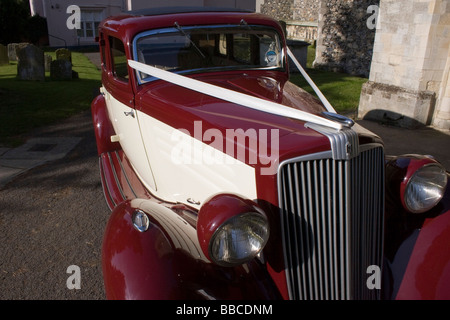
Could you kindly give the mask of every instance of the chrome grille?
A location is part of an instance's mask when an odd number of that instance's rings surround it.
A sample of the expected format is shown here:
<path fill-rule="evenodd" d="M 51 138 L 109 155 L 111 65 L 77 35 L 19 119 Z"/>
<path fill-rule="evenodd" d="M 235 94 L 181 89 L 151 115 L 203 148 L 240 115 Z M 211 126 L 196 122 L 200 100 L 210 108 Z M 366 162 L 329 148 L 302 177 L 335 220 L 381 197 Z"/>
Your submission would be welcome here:
<path fill-rule="evenodd" d="M 370 265 L 382 266 L 382 244 L 384 205 L 384 156 L 382 146 L 361 146 L 361 154 L 349 160 L 333 160 L 330 152 L 307 156 L 285 162 L 279 168 L 279 202 L 282 216 L 283 240 L 288 288 L 291 299 L 378 299 L 380 290 L 367 288 L 366 282 L 369 276 L 367 269 Z"/>

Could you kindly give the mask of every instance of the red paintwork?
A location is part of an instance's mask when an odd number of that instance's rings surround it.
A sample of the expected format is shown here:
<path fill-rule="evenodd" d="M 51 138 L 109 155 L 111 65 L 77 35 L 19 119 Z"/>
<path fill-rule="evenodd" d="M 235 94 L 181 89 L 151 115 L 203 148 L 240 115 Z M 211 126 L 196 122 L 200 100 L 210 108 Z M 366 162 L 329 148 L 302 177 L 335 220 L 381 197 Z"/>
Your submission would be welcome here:
<path fill-rule="evenodd" d="M 102 251 L 102 258 L 105 289 L 108 299 L 203 299 L 207 298 L 222 299 L 233 298 L 243 300 L 279 299 L 280 296 L 275 287 L 272 280 L 261 264 L 254 260 L 244 266 L 232 267 L 218 267 L 199 257 L 200 247 L 196 252 L 187 252 L 185 247 L 177 247 L 174 243 L 191 243 L 191 251 L 193 243 L 188 236 L 188 229 L 196 230 L 185 220 L 185 231 L 171 234 L 165 231 L 165 225 L 173 219 L 184 220 L 179 214 L 169 208 L 152 202 L 150 207 L 159 211 L 165 220 L 160 220 L 150 215 L 150 228 L 145 232 L 139 232 L 132 226 L 131 215 L 135 209 L 131 203 L 127 201 L 117 206 L 113 211 L 107 226 Z"/>
<path fill-rule="evenodd" d="M 115 208 L 119 204 L 124 201 L 138 198 L 147 199 L 155 199 L 141 182 L 132 168 L 127 157 L 121 149 L 113 152 L 106 152 L 100 155 L 100 165 L 102 182 L 108 204 L 111 210 Z"/>
<path fill-rule="evenodd" d="M 441 204 L 444 208 L 439 209 L 443 213 L 434 218 L 429 218 L 425 220 L 415 244 L 405 273 L 399 290 L 396 299 L 401 299 L 416 300 L 420 299 L 431 300 L 450 300 L 450 197 L 450 188 L 447 187 L 446 195 Z"/>
<path fill-rule="evenodd" d="M 134 36 L 143 31 L 148 30 L 166 27 L 172 27 L 176 21 L 180 26 L 199 25 L 209 25 L 232 24 L 239 25 L 243 18 L 248 24 L 267 25 L 277 29 L 283 43 L 285 41 L 282 29 L 278 22 L 263 15 L 255 13 L 233 12 L 204 12 L 202 13 L 182 13 L 171 15 L 143 16 L 133 16 L 125 14 L 117 17 L 111 17 L 105 20 L 100 24 L 99 29 L 100 33 L 110 34 L 122 40 L 125 44 L 127 59 L 132 59 L 131 44 Z M 132 92 L 134 89 L 136 93 L 143 88 L 138 86 L 136 77 L 130 77 L 130 87 L 128 92 Z M 121 90 L 116 98 L 126 104 L 127 99 L 126 92 Z M 134 70 L 128 66 L 129 74 L 134 74 Z M 113 76 L 110 72 L 107 74 L 111 81 Z M 112 85 L 115 81 L 107 82 Z M 111 64 L 109 58 L 107 63 Z M 285 58 L 287 62 L 287 54 Z M 287 69 L 285 74 L 287 77 Z M 121 96 L 122 92 L 125 96 Z"/>
<path fill-rule="evenodd" d="M 250 129 L 259 132 L 262 128 L 268 131 L 268 155 L 272 154 L 270 136 L 271 130 L 279 130 L 279 161 L 296 156 L 329 150 L 329 140 L 321 134 L 304 127 L 304 122 L 258 111 L 224 101 L 161 81 L 155 81 L 146 85 L 136 96 L 136 108 L 148 115 L 175 128 L 188 130 L 194 138 L 201 140 L 205 131 L 212 129 L 219 130 L 225 139 L 227 129 L 241 129 L 245 132 Z M 195 79 L 241 92 L 254 91 L 258 95 L 267 95 L 270 90 L 259 85 L 263 75 L 268 78 L 267 72 L 241 72 L 233 72 L 216 74 L 196 75 Z M 285 102 L 298 109 L 311 111 L 316 114 L 325 110 L 317 101 L 301 89 L 288 82 L 285 77 L 274 72 L 272 80 L 279 82 L 279 88 L 276 93 L 277 98 L 275 102 Z M 195 135 L 194 125 L 195 121 L 202 121 L 202 131 Z M 257 154 L 258 150 L 250 149 L 251 145 L 249 144 L 245 153 Z M 226 151 L 226 139 L 222 143 L 222 150 Z M 233 84 L 237 81 L 242 81 L 239 87 Z M 294 103 L 294 96 L 300 98 Z M 262 164 L 249 164 L 256 167 Z M 229 154 L 236 157 L 236 154 Z"/>
<path fill-rule="evenodd" d="M 91 108 L 93 120 L 96 139 L 98 154 L 99 155 L 105 152 L 120 149 L 119 143 L 115 142 L 111 142 L 110 137 L 114 134 L 114 130 L 107 114 L 106 106 L 104 97 L 102 95 L 98 95 L 93 101 L 91 105 Z"/>
<path fill-rule="evenodd" d="M 107 114 L 103 97 L 99 96 L 91 103 L 98 149 L 102 182 L 108 204 L 113 211 L 105 232 L 103 248 L 103 270 L 106 293 L 109 299 L 190 299 L 211 297 L 221 299 L 288 299 L 281 242 L 276 175 L 260 175 L 256 169 L 257 199 L 253 199 L 266 215 L 270 225 L 270 238 L 263 251 L 264 265 L 255 259 L 243 267 L 220 267 L 199 256 L 200 251 L 207 255 L 206 241 L 213 231 L 215 224 L 225 221 L 233 210 L 227 209 L 219 210 L 218 206 L 225 198 L 210 202 L 211 207 L 197 217 L 196 211 L 183 205 L 165 203 L 156 198 L 143 186 L 119 145 L 109 141 L 114 132 Z M 226 129 L 278 129 L 280 139 L 278 163 L 288 158 L 330 150 L 329 139 L 320 134 L 305 128 L 304 122 L 255 111 L 239 105 L 229 103 L 160 81 L 154 81 L 138 87 L 134 75 L 126 82 L 116 79 L 111 72 L 111 62 L 107 53 L 102 64 L 102 79 L 104 87 L 123 103 L 176 128 L 189 130 L 194 138 L 200 138 L 207 129 L 219 129 L 225 138 Z M 385 252 L 390 262 L 415 229 L 421 230 L 410 252 L 402 260 L 410 262 L 403 272 L 394 279 L 402 284 L 392 297 L 387 293 L 386 298 L 409 299 L 426 299 L 449 298 L 449 289 L 439 283 L 450 283 L 449 245 L 450 241 L 450 197 L 448 187 L 446 197 L 435 209 L 423 215 L 412 216 L 401 206 L 402 182 L 425 159 L 418 157 L 401 157 L 388 163 L 386 174 L 387 189 Z M 317 114 L 324 110 L 320 103 L 288 81 L 288 71 L 235 71 L 190 75 L 199 80 Z M 131 43 L 134 36 L 144 30 L 173 26 L 175 21 L 183 26 L 205 24 L 239 24 L 243 17 L 248 24 L 266 24 L 278 30 L 284 43 L 283 34 L 279 23 L 260 14 L 210 12 L 142 17 L 125 16 L 109 18 L 100 25 L 100 34 L 104 39 L 114 36 L 124 41 L 127 58 L 131 59 Z M 133 228 L 131 217 L 134 210 L 144 208 L 150 220 L 150 229 L 142 234 Z M 191 242 L 188 231 L 196 234 L 198 221 L 200 242 L 190 248 L 198 248 L 196 253 L 177 247 L 176 243 Z M 183 227 L 176 238 L 166 227 L 176 225 L 168 221 L 183 221 Z M 380 142 L 379 138 L 369 135 L 360 135 L 360 143 Z M 197 119 L 203 121 L 200 137 L 194 135 L 194 123 Z M 226 206 L 240 205 L 231 197 L 231 202 L 225 201 Z M 109 52 L 109 41 L 103 41 L 105 52 Z M 252 164 L 258 170 L 264 165 Z M 268 155 L 272 154 L 269 141 Z M 248 154 L 259 150 L 248 149 Z M 207 220 L 214 213 L 215 219 Z M 129 75 L 135 72 L 129 67 Z M 160 220 L 162 214 L 167 221 Z"/>

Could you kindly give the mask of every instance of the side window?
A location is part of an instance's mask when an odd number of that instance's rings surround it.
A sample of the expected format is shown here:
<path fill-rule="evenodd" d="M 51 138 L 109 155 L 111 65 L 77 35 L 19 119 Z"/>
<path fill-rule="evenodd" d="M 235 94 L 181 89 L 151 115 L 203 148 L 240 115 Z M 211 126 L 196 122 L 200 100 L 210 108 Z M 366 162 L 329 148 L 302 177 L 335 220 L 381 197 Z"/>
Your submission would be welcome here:
<path fill-rule="evenodd" d="M 104 70 L 106 70 L 106 61 L 105 46 L 105 42 L 103 33 L 100 33 L 99 36 L 99 43 L 101 55 L 101 65 Z"/>
<path fill-rule="evenodd" d="M 110 52 L 112 67 L 112 69 L 114 76 L 123 81 L 128 81 L 129 76 L 128 75 L 127 60 L 124 46 L 122 41 L 114 37 L 109 37 L 110 48 L 111 52 Z"/>

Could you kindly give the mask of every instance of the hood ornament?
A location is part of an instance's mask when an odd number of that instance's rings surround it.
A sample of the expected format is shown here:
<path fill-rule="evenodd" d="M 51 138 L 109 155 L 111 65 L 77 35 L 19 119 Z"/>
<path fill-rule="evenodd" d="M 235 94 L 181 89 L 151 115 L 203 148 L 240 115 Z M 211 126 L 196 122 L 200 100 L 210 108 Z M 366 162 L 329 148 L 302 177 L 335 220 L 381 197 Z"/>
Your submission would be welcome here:
<path fill-rule="evenodd" d="M 339 123 L 348 128 L 351 128 L 355 123 L 352 119 L 342 115 L 336 113 L 330 112 L 325 112 L 325 111 L 321 113 L 324 117 L 328 119 Z"/>

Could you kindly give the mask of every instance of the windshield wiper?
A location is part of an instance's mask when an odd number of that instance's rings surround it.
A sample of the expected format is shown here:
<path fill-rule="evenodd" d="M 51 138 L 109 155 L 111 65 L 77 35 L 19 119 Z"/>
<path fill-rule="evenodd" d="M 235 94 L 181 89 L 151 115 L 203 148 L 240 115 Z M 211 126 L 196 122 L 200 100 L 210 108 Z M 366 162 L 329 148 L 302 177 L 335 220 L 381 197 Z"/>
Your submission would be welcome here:
<path fill-rule="evenodd" d="M 189 40 L 191 44 L 202 57 L 202 58 L 206 58 L 204 54 L 203 53 L 191 39 L 189 35 L 186 34 L 182 28 L 178 23 L 179 22 L 175 22 L 174 25 L 177 30 L 185 37 Z"/>

